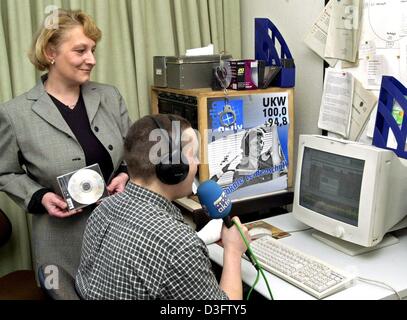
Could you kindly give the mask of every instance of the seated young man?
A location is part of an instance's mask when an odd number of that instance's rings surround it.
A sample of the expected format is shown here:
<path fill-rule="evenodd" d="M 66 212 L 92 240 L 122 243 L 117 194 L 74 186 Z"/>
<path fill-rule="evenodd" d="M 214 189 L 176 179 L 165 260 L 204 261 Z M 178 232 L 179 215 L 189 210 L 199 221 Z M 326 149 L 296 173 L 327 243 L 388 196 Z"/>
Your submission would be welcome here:
<path fill-rule="evenodd" d="M 241 264 L 241 255 L 245 252 L 246 248 L 236 227 L 222 229 L 222 240 L 224 247 L 224 266 L 219 285 L 212 271 L 206 246 L 193 229 L 185 223 L 179 209 L 174 206 L 171 201 L 191 194 L 193 180 L 197 171 L 198 139 L 189 122 L 182 118 L 174 115 L 155 115 L 143 117 L 131 126 L 125 139 L 124 158 L 127 164 L 130 178 L 124 192 L 112 196 L 103 201 L 94 211 L 88 220 L 85 232 L 80 265 L 76 279 L 76 288 L 82 298 L 89 299 L 242 299 Z M 158 144 L 153 134 L 157 128 L 161 136 L 160 144 L 166 146 L 167 156 L 171 140 L 175 146 L 172 154 L 179 144 L 187 164 L 172 171 L 155 163 L 162 161 L 166 152 L 155 152 Z M 247 228 L 242 227 L 248 239 Z M 172 140 L 172 128 L 176 127 Z"/>

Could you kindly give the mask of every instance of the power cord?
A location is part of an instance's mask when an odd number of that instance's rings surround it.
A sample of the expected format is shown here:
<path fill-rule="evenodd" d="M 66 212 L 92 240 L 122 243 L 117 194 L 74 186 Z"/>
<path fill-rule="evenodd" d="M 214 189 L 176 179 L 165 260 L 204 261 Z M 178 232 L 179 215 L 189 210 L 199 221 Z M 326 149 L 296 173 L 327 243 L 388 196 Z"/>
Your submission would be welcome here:
<path fill-rule="evenodd" d="M 261 274 L 264 280 L 270 296 L 271 300 L 274 300 L 271 290 L 263 269 L 257 259 L 251 248 L 249 243 L 244 235 L 242 230 L 239 224 L 237 224 L 233 219 L 232 221 L 233 223 L 237 228 L 251 256 L 252 257 L 249 257 L 251 261 L 254 265 L 257 270 L 257 275 L 255 281 L 250 290 L 246 298 L 246 300 L 248 300 L 254 288 L 257 284 L 259 279 L 259 274 Z"/>
<path fill-rule="evenodd" d="M 253 284 L 248 293 L 246 297 L 246 300 L 249 300 L 252 292 L 257 284 L 259 280 L 259 276 L 260 274 L 258 270 L 256 277 L 254 284 Z"/>
<path fill-rule="evenodd" d="M 394 288 L 387 284 L 383 282 L 375 280 L 365 278 L 357 276 L 356 279 L 362 282 L 367 282 L 365 283 L 373 284 L 379 286 L 383 286 L 389 289 L 395 293 L 399 300 L 403 300 L 402 299 L 400 295 L 397 290 L 394 289 Z"/>
<path fill-rule="evenodd" d="M 397 290 L 396 290 L 392 287 L 389 285 L 383 282 L 371 279 L 364 278 L 362 277 L 358 276 L 354 279 L 370 284 L 373 284 L 378 286 L 380 285 L 385 287 L 389 289 L 394 292 L 397 296 L 399 300 L 403 300 L 402 299 L 400 295 Z M 292 233 L 306 231 L 314 228 L 310 227 L 307 227 L 307 228 L 297 230 L 287 231 L 285 232 Z"/>
<path fill-rule="evenodd" d="M 246 297 L 246 300 L 249 300 L 252 292 L 257 284 L 259 280 L 259 275 L 261 274 L 266 284 L 271 300 L 274 300 L 271 290 L 266 277 L 265 277 L 263 269 L 259 263 L 249 244 L 240 227 L 233 219 L 232 221 L 236 226 L 251 256 L 251 260 L 257 270 L 258 270 L 255 281 L 249 291 Z M 389 289 L 394 292 L 399 300 L 402 300 L 402 298 L 396 289 L 389 285 L 383 282 L 358 276 L 355 279 L 366 283 L 375 285 L 385 287 Z M 307 229 L 295 230 L 289 232 L 289 233 L 305 231 L 313 228 L 305 228 Z"/>

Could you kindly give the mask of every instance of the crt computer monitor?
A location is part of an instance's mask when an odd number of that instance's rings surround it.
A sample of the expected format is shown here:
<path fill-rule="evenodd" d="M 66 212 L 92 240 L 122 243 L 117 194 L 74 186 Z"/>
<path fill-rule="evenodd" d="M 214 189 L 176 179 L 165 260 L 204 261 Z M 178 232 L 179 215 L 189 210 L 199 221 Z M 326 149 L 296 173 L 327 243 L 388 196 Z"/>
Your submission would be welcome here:
<path fill-rule="evenodd" d="M 319 231 L 318 238 L 351 255 L 362 253 L 364 247 L 376 247 L 381 242 L 386 233 L 393 229 L 404 227 L 405 218 L 407 214 L 407 159 L 398 158 L 393 151 L 353 142 L 315 135 L 301 135 L 299 140 L 298 157 L 293 206 L 293 215 L 302 222 Z M 356 248 L 362 251 L 352 251 Z"/>

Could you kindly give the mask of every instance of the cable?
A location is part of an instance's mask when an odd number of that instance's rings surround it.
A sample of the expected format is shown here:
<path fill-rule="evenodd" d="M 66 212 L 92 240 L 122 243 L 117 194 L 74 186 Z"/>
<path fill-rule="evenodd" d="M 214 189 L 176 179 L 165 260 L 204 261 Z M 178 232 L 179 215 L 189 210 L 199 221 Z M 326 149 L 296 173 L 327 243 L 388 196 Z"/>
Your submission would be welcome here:
<path fill-rule="evenodd" d="M 237 228 L 251 256 L 251 260 L 255 267 L 262 276 L 266 284 L 271 300 L 274 300 L 271 290 L 266 277 L 261 266 L 251 248 L 250 245 L 245 237 L 241 228 L 233 219 L 232 221 L 233 223 Z M 257 283 L 258 279 L 257 275 L 255 282 L 252 287 L 253 289 Z M 251 293 L 252 289 L 251 289 L 249 293 Z"/>
<path fill-rule="evenodd" d="M 250 298 L 250 296 L 254 288 L 257 284 L 259 279 L 259 276 L 260 274 L 258 270 L 255 281 L 249 291 L 246 297 L 246 300 L 249 300 Z"/>
<path fill-rule="evenodd" d="M 389 289 L 394 292 L 397 296 L 399 300 L 403 300 L 402 299 L 400 295 L 397 290 L 394 289 L 394 288 L 387 284 L 383 282 L 375 280 L 365 278 L 357 276 L 356 279 L 363 282 L 370 283 L 378 285 L 381 285 Z"/>
<path fill-rule="evenodd" d="M 251 294 L 253 290 L 257 284 L 259 279 L 259 274 L 261 274 L 266 284 L 271 300 L 274 300 L 273 296 L 266 277 L 265 276 L 262 268 L 252 250 L 239 225 L 233 220 L 232 221 L 236 226 L 248 250 L 252 257 L 251 261 L 253 262 L 257 270 L 258 270 L 255 281 L 252 286 L 248 294 L 247 295 L 246 300 L 249 300 Z M 369 279 L 358 276 L 356 279 L 362 282 L 365 282 L 371 284 L 380 285 L 385 287 L 389 289 L 395 293 L 399 300 L 403 300 L 398 291 L 391 286 L 383 282 L 371 279 Z M 290 233 L 304 231 L 308 230 L 313 228 L 307 228 L 305 229 L 290 231 Z"/>
<path fill-rule="evenodd" d="M 387 284 L 386 283 L 375 280 L 364 278 L 359 276 L 355 278 L 360 281 L 372 284 L 381 285 L 389 289 L 394 292 L 397 296 L 399 300 L 403 300 L 402 299 L 397 290 L 394 289 L 394 288 Z M 285 231 L 288 233 L 292 233 L 304 231 L 309 230 L 314 228 L 309 227 L 304 229 L 289 231 Z"/>

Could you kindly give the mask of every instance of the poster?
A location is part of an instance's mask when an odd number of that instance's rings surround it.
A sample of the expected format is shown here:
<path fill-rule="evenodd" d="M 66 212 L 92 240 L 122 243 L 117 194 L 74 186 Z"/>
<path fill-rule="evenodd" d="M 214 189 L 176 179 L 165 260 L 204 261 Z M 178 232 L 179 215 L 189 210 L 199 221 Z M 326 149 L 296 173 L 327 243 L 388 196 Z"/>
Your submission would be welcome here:
<path fill-rule="evenodd" d="M 289 124 L 288 93 L 269 93 L 265 94 L 247 95 L 227 99 L 221 98 L 208 98 L 207 102 L 208 118 L 208 153 L 209 177 L 220 185 L 232 200 L 256 196 L 282 190 L 287 188 L 288 174 L 288 144 Z"/>

